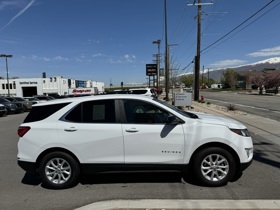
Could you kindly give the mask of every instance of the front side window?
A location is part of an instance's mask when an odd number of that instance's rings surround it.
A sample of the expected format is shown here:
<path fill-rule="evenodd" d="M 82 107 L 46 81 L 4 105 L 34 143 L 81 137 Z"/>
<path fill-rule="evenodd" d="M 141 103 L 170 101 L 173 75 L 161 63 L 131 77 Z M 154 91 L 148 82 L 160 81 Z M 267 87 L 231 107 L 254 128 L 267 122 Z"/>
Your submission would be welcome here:
<path fill-rule="evenodd" d="M 97 100 L 95 101 L 89 101 L 81 103 L 78 105 L 67 114 L 64 118 L 67 121 L 83 123 L 116 123 L 115 106 L 114 100 Z"/>
<path fill-rule="evenodd" d="M 165 124 L 170 113 L 150 103 L 144 102 L 146 101 L 134 100 L 124 100 L 124 104 L 126 119 L 127 123 L 140 124 Z"/>

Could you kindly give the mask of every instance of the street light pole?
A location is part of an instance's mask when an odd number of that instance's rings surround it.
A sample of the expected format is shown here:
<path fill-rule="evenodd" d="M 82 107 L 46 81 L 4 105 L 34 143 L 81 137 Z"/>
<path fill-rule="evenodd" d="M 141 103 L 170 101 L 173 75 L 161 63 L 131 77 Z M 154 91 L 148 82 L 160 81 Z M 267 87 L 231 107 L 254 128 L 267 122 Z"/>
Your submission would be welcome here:
<path fill-rule="evenodd" d="M 8 93 L 8 97 L 10 97 L 10 89 L 9 80 L 9 76 L 8 65 L 7 58 L 12 58 L 12 55 L 1 54 L 0 57 L 7 59 L 6 60 L 6 69 L 7 79 Z"/>
<path fill-rule="evenodd" d="M 156 57 L 157 67 L 157 89 L 159 89 L 160 77 L 159 73 L 160 67 L 160 46 L 161 40 L 158 39 L 157 41 L 154 41 L 151 43 L 159 45 L 158 46 L 158 53 Z"/>

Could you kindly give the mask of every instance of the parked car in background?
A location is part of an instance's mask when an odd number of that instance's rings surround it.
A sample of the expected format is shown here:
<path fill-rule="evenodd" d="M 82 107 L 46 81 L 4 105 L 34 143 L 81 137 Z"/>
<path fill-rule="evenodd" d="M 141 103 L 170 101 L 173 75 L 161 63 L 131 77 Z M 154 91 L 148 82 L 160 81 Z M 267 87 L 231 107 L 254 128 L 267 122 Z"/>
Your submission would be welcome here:
<path fill-rule="evenodd" d="M 1 104 L 0 105 L 0 117 L 6 116 L 8 112 L 5 106 Z"/>
<path fill-rule="evenodd" d="M 36 95 L 38 96 L 33 96 L 33 97 L 41 102 L 45 102 L 51 100 L 52 100 L 56 99 L 50 96 L 40 95 Z"/>
<path fill-rule="evenodd" d="M 33 104 L 31 102 L 27 101 L 21 97 L 5 97 L 6 99 L 12 102 L 18 102 L 23 104 L 24 111 L 30 111 L 32 107 Z"/>
<path fill-rule="evenodd" d="M 24 112 L 24 108 L 22 103 L 16 102 L 12 102 L 8 100 L 3 97 L 0 97 L 0 104 L 3 104 L 6 108 L 8 112 L 8 114 L 15 113 L 20 113 Z"/>
<path fill-rule="evenodd" d="M 246 168 L 251 164 L 253 157 L 253 146 L 252 139 L 246 127 L 236 120 L 200 113 L 186 112 L 155 98 L 130 94 L 118 94 L 114 95 L 103 95 L 91 97 L 82 97 L 54 100 L 34 105 L 32 109 L 18 129 L 19 140 L 18 145 L 18 165 L 26 171 L 37 171 L 46 187 L 59 189 L 66 188 L 76 185 L 81 174 L 116 171 L 141 171 L 145 170 L 150 171 L 174 170 L 192 174 L 199 184 L 214 187 L 226 185 L 229 181 L 238 179 Z"/>
<path fill-rule="evenodd" d="M 128 90 L 116 90 L 112 91 L 106 92 L 106 94 L 129 94 L 132 92 Z"/>
<path fill-rule="evenodd" d="M 33 104 L 31 105 L 36 104 L 41 102 L 37 99 L 33 97 L 24 97 L 23 99 L 32 103 Z"/>
<path fill-rule="evenodd" d="M 129 89 L 130 93 L 133 94 L 142 95 L 154 97 L 157 97 L 157 94 L 154 88 L 138 88 L 136 89 Z"/>
<path fill-rule="evenodd" d="M 183 90 L 185 90 L 187 92 L 192 92 L 192 87 L 184 87 Z"/>

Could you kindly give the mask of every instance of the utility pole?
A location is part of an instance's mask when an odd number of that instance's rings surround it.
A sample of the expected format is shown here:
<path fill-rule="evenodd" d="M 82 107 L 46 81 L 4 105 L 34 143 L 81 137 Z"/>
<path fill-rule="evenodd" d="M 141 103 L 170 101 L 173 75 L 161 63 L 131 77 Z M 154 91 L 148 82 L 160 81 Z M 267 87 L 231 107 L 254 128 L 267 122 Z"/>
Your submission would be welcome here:
<path fill-rule="evenodd" d="M 194 0 L 193 4 L 186 4 L 189 6 L 198 6 L 197 17 L 197 52 L 195 58 L 195 68 L 194 77 L 195 75 L 194 82 L 194 100 L 197 101 L 199 100 L 199 83 L 200 65 L 200 52 L 201 34 L 201 11 L 202 5 L 207 5 L 212 4 L 214 3 L 201 3 L 201 0 L 198 0 L 198 3 L 196 3 L 196 0 Z"/>
<path fill-rule="evenodd" d="M 208 70 L 208 84 L 207 82 L 208 89 L 210 87 L 209 82 L 209 67 Z"/>
<path fill-rule="evenodd" d="M 168 101 L 169 101 L 169 66 L 168 49 L 167 28 L 167 13 L 166 0 L 164 0 L 164 5 L 165 27 L 165 89 L 166 95 L 165 100 Z"/>
<path fill-rule="evenodd" d="M 201 34 L 201 0 L 198 0 L 198 4 L 197 23 L 197 51 L 196 55 L 195 70 L 195 75 L 194 96 L 194 100 L 197 101 L 199 100 L 199 82 L 200 64 L 200 52 Z"/>

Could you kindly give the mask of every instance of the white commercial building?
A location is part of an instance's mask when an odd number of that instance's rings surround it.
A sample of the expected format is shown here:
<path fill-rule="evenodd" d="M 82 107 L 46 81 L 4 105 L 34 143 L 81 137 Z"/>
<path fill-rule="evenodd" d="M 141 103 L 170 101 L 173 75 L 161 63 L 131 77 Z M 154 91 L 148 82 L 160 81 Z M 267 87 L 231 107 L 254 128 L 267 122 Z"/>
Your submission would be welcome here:
<path fill-rule="evenodd" d="M 36 95 L 52 95 L 56 94 L 61 96 L 68 95 L 75 95 L 88 94 L 93 95 L 97 94 L 104 93 L 105 85 L 103 82 L 97 82 L 89 80 L 86 81 L 70 79 L 63 78 L 62 76 L 54 76 L 56 77 L 44 78 L 12 78 L 8 80 L 4 78 L 0 78 L 0 95 L 5 96 L 9 94 L 12 96 L 24 97 L 28 97 Z"/>

